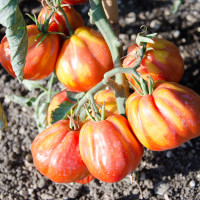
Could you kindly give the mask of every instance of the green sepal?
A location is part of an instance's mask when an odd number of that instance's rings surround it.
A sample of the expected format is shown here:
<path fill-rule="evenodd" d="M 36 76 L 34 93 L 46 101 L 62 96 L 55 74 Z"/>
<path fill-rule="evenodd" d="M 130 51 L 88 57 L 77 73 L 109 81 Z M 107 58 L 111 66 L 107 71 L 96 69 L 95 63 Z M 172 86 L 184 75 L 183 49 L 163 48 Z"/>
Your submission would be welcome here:
<path fill-rule="evenodd" d="M 155 84 L 153 79 L 150 75 L 149 78 L 149 82 L 148 91 L 150 96 L 153 92 L 155 88 Z"/>

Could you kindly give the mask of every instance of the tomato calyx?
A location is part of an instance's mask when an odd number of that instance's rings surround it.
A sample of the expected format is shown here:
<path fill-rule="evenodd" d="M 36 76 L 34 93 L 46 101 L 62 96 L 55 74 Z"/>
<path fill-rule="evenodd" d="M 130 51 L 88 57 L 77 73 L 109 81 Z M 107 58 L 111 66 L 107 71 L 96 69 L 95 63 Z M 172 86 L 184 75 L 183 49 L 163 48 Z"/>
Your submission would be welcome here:
<path fill-rule="evenodd" d="M 84 108 L 86 113 L 90 120 L 94 121 L 92 122 L 97 122 L 105 120 L 106 116 L 105 105 L 105 101 L 104 101 L 102 106 L 99 105 L 95 103 L 95 105 L 90 102 L 86 104 L 84 104 Z M 101 109 L 101 114 L 100 112 Z"/>
<path fill-rule="evenodd" d="M 151 95 L 153 92 L 155 88 L 155 84 L 154 81 L 150 75 L 148 77 L 149 81 L 148 82 L 140 76 L 139 82 L 132 74 L 131 76 L 139 87 L 139 89 L 136 88 L 138 87 L 136 87 L 130 82 L 129 82 L 132 86 L 136 92 L 142 96 L 147 95 Z"/>

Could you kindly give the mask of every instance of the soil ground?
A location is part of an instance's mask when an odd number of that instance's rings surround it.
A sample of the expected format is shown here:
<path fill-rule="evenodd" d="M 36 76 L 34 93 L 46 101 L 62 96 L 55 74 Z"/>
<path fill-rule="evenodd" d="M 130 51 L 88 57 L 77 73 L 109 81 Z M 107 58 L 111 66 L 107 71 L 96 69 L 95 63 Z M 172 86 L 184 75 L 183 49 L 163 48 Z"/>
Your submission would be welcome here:
<path fill-rule="evenodd" d="M 26 96 L 37 96 L 39 92 L 37 90 L 30 92 L 17 82 L 17 80 L 8 75 L 6 71 L 1 67 L 0 70 L 0 101 L 5 109 L 10 131 L 1 133 L 0 150 L 0 200 L 84 200 L 88 199 L 93 200 L 132 200 L 143 199 L 136 182 L 131 180 L 130 175 L 119 183 L 110 184 L 95 180 L 88 184 L 82 185 L 74 183 L 68 184 L 55 184 L 40 174 L 33 165 L 32 157 L 30 151 L 30 146 L 33 140 L 38 133 L 32 114 L 33 110 L 8 101 L 4 96 L 12 94 Z M 193 89 L 200 95 L 200 77 L 199 73 L 200 65 L 200 0 L 185 0 L 176 14 L 170 14 L 170 10 L 173 0 L 119 0 L 120 30 L 120 37 L 125 44 L 124 51 L 135 39 L 136 35 L 140 30 L 140 25 L 146 25 L 150 32 L 158 32 L 159 36 L 174 42 L 178 47 L 184 60 L 185 66 L 185 73 L 180 83 Z M 144 200 L 200 200 L 200 138 L 196 138 L 173 150 L 162 152 L 154 152 L 146 149 L 141 163 L 137 170 L 139 176 L 138 181 L 142 191 Z M 23 13 L 33 13 L 38 14 L 41 8 L 40 4 L 34 0 L 20 0 L 19 3 Z M 88 4 L 76 7 L 83 15 L 86 23 L 88 23 Z M 5 29 L 1 27 L 0 32 L 0 37 L 3 37 Z M 29 24 L 32 22 L 26 17 L 27 23 Z"/>

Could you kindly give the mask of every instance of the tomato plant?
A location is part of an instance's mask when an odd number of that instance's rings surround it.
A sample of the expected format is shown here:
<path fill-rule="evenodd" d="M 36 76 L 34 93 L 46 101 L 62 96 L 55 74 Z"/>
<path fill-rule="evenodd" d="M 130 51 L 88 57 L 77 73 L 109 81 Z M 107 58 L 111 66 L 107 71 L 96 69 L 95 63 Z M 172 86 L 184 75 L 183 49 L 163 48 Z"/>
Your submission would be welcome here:
<path fill-rule="evenodd" d="M 148 42 L 146 48 L 147 50 L 143 58 L 140 66 L 137 70 L 142 76 L 145 80 L 147 80 L 149 75 L 154 79 L 152 80 L 164 80 L 172 82 L 179 82 L 183 75 L 184 71 L 184 63 L 182 58 L 177 47 L 171 42 L 164 39 L 157 38 L 153 38 L 154 44 Z M 133 67 L 136 63 L 138 55 L 137 54 L 138 48 L 139 48 L 137 44 L 134 44 L 129 47 L 127 52 L 127 56 L 124 60 L 123 63 L 123 67 L 127 67 L 129 68 Z M 127 79 L 135 86 L 137 87 L 137 85 L 134 80 L 131 76 L 130 74 L 126 74 Z M 148 51 L 148 48 L 152 48 L 150 49 Z"/>
<path fill-rule="evenodd" d="M 84 178 L 89 175 L 87 168 L 82 159 L 80 155 L 79 144 L 79 131 L 74 131 L 69 128 L 69 120 L 62 120 L 52 125 L 44 131 L 39 134 L 34 140 L 32 144 L 31 149 L 32 154 L 34 163 L 38 171 L 53 181 L 57 183 L 67 183 L 79 180 Z"/>
<path fill-rule="evenodd" d="M 56 66 L 56 73 L 59 80 L 64 86 L 68 88 L 69 91 L 78 92 L 84 92 L 90 89 L 103 79 L 104 73 L 112 69 L 113 65 L 111 54 L 107 45 L 101 34 L 94 30 L 88 27 L 79 27 L 71 37 L 65 41 L 60 51 Z"/>
<path fill-rule="evenodd" d="M 126 105 L 126 111 L 129 122 L 136 136 L 143 145 L 148 148 L 155 151 L 160 151 L 175 148 L 181 145 L 185 142 L 200 135 L 200 121 L 199 117 L 200 107 L 200 98 L 195 92 L 188 88 L 180 85 L 176 83 L 160 83 L 153 92 L 152 95 L 147 95 L 141 96 L 136 92 L 129 96 Z"/>
<path fill-rule="evenodd" d="M 111 115 L 105 120 L 97 122 L 90 121 L 84 124 L 80 132 L 80 138 L 79 143 L 81 156 L 91 174 L 96 178 L 105 182 L 116 182 L 122 179 L 136 168 L 140 162 L 143 154 L 143 149 L 141 145 L 134 136 L 131 131 L 127 120 L 123 116 L 119 115 Z"/>
<path fill-rule="evenodd" d="M 28 37 L 28 50 L 26 58 L 26 63 L 24 69 L 24 78 L 26 79 L 33 80 L 37 80 L 42 79 L 48 76 L 52 73 L 55 68 L 55 66 L 59 51 L 59 45 L 60 41 L 58 36 L 54 34 L 48 35 L 46 35 L 45 39 L 38 45 L 42 37 L 36 38 L 37 36 L 40 32 L 37 27 L 36 25 L 29 25 L 28 27 L 27 25 Z M 10 49 L 6 36 L 2 39 L 0 46 L 0 59 L 1 65 L 5 68 L 8 73 L 14 77 L 16 77 L 11 64 L 10 55 L 11 52 Z"/>
<path fill-rule="evenodd" d="M 56 11 L 50 20 L 50 25 L 48 31 L 53 32 L 61 32 L 67 35 L 69 35 L 69 31 L 68 31 L 64 17 L 60 11 Z M 74 30 L 79 27 L 84 25 L 84 23 L 83 19 L 79 13 L 72 7 L 66 6 L 62 7 L 66 15 L 69 22 L 69 24 L 72 30 Z M 47 6 L 43 7 L 38 16 L 38 22 L 44 23 L 45 20 L 48 15 L 50 14 L 51 10 L 52 9 Z"/>

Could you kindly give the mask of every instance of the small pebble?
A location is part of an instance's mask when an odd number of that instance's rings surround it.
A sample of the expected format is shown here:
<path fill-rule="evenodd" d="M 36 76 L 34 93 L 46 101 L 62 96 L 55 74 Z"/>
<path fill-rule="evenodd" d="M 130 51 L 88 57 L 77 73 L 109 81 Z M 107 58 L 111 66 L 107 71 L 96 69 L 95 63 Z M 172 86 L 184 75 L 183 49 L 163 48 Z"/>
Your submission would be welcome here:
<path fill-rule="evenodd" d="M 171 152 L 173 151 L 167 151 L 166 153 L 166 157 L 169 158 L 171 158 L 173 153 Z"/>
<path fill-rule="evenodd" d="M 190 180 L 189 186 L 192 188 L 196 186 L 196 183 L 193 179 L 191 182 Z"/>
<path fill-rule="evenodd" d="M 163 196 L 168 190 L 170 187 L 168 183 L 165 183 L 161 181 L 162 182 L 160 182 L 156 184 L 155 184 L 154 188 L 154 192 L 155 194 Z"/>
<path fill-rule="evenodd" d="M 155 19 L 151 21 L 150 26 L 151 28 L 155 30 L 159 30 L 161 26 L 161 22 L 159 20 Z"/>
<path fill-rule="evenodd" d="M 178 39 L 180 35 L 180 31 L 179 30 L 176 30 L 172 31 L 172 33 L 173 37 L 177 39 L 177 37 Z"/>

